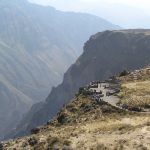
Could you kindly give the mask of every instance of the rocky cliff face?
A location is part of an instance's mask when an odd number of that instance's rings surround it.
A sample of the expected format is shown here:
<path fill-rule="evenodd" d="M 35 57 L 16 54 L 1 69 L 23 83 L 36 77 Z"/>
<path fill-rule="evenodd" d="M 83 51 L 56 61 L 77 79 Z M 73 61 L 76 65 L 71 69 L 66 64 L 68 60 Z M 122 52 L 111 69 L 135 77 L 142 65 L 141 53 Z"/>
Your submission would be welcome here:
<path fill-rule="evenodd" d="M 85 43 L 84 50 L 83 54 L 79 58 L 74 65 L 73 64 L 65 74 L 63 82 L 57 87 L 52 89 L 52 91 L 44 103 L 36 105 L 40 108 L 36 109 L 36 111 L 34 105 L 29 112 L 24 118 L 12 135 L 13 136 L 23 135 L 23 134 L 27 133 L 34 127 L 42 124 L 53 117 L 63 105 L 67 103 L 74 95 L 77 91 L 79 87 L 85 85 L 93 80 L 102 80 L 106 79 L 110 76 L 116 74 L 124 69 L 128 69 L 130 70 L 138 68 L 148 64 L 150 61 L 150 30 L 124 30 L 120 31 L 107 31 L 98 33 L 94 35 Z"/>
<path fill-rule="evenodd" d="M 0 137 L 13 128 L 15 128 L 16 123 L 20 120 L 21 116 L 28 111 L 32 104 L 44 100 L 49 93 L 52 86 L 56 85 L 61 82 L 64 73 L 82 51 L 83 42 L 92 34 L 100 30 L 117 28 L 117 27 L 102 19 L 91 15 L 78 13 L 70 13 L 58 11 L 51 7 L 45 7 L 29 3 L 27 0 L 1 0 L 0 5 L 0 73 Z"/>

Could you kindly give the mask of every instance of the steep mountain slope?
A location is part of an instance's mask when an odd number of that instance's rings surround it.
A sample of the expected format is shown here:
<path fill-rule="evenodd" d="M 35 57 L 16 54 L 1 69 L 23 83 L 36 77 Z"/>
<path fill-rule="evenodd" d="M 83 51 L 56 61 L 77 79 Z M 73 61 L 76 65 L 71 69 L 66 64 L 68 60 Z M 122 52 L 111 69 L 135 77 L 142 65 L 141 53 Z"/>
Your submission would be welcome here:
<path fill-rule="evenodd" d="M 0 136 L 9 131 L 10 127 L 6 128 L 9 123 L 13 128 L 22 115 L 30 108 L 32 104 L 44 100 L 49 93 L 52 86 L 56 85 L 61 82 L 64 73 L 71 64 L 72 64 L 82 51 L 83 42 L 92 34 L 100 30 L 111 29 L 118 28 L 118 27 L 98 17 L 86 14 L 66 12 L 58 11 L 51 7 L 46 7 L 30 3 L 26 0 L 1 0 L 0 3 L 0 74 L 0 109 L 4 113 L 0 113 L 0 118 L 5 118 L 0 120 Z M 17 119 L 15 114 L 20 114 Z"/>
<path fill-rule="evenodd" d="M 123 70 L 123 69 L 127 69 L 131 70 L 137 68 L 147 65 L 150 61 L 150 30 L 123 30 L 119 31 L 107 31 L 99 33 L 91 37 L 84 47 L 84 51 L 75 64 L 70 67 L 69 70 L 65 73 L 63 82 L 57 87 L 52 89 L 52 91 L 44 103 L 36 104 L 37 110 L 34 106 L 24 118 L 18 126 L 16 130 L 7 137 L 11 137 L 25 134 L 29 132 L 32 128 L 42 124 L 48 120 L 55 116 L 59 109 L 71 99 L 77 91 L 79 87 L 85 85 L 93 80 L 102 80 Z"/>
<path fill-rule="evenodd" d="M 14 149 L 18 150 L 22 149 L 35 150 L 33 149 L 40 150 L 56 149 L 81 150 L 89 149 L 100 150 L 112 150 L 116 149 L 127 150 L 131 149 L 134 150 L 140 150 L 144 149 L 149 150 L 150 146 L 149 140 L 150 136 L 150 110 L 147 112 L 139 112 L 134 110 L 126 109 L 126 110 L 122 107 L 114 106 L 102 100 L 93 99 L 94 93 L 87 93 L 86 90 L 81 91 L 80 91 L 72 101 L 66 105 L 62 107 L 58 114 L 50 121 L 46 124 L 42 126 L 35 128 L 31 130 L 31 135 L 3 142 L 0 145 L 4 150 Z M 142 87 L 142 92 L 149 93 L 150 89 L 143 89 L 143 85 L 139 83 L 142 83 L 144 78 L 145 86 L 147 87 L 149 86 L 150 74 L 150 67 L 138 70 L 142 76 L 142 80 L 140 77 L 136 82 L 132 77 L 133 72 L 125 76 L 121 77 L 117 77 L 119 82 L 118 87 L 123 86 L 129 84 L 138 84 L 139 88 L 135 89 L 137 93 L 141 93 L 141 89 Z M 144 103 L 143 102 L 145 95 L 141 95 L 141 99 L 139 99 L 136 107 L 140 107 L 140 103 Z M 111 82 L 107 82 L 109 88 L 105 88 L 108 90 L 113 89 L 111 88 L 117 85 Z M 134 96 L 137 94 L 132 89 L 128 89 L 129 94 Z M 109 100 L 115 97 L 120 98 L 114 95 L 108 96 Z M 119 95 L 124 92 L 124 88 L 120 88 Z M 138 99 L 134 98 L 134 102 Z M 105 89 L 104 88 L 103 95 L 104 93 Z M 130 100 L 130 97 L 127 99 Z"/>

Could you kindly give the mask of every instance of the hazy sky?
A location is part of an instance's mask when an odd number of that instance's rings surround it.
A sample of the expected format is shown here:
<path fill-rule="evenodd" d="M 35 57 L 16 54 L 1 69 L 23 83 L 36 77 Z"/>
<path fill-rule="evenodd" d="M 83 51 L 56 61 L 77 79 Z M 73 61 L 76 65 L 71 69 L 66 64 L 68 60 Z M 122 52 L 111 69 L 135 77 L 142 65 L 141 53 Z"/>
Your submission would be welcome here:
<path fill-rule="evenodd" d="M 115 24 L 119 25 L 123 27 L 130 28 L 150 28 L 150 0 L 29 0 L 31 1 L 40 4 L 45 5 L 49 5 L 54 7 L 59 10 L 67 11 L 86 12 L 93 14 L 94 14 L 108 20 L 109 21 Z"/>

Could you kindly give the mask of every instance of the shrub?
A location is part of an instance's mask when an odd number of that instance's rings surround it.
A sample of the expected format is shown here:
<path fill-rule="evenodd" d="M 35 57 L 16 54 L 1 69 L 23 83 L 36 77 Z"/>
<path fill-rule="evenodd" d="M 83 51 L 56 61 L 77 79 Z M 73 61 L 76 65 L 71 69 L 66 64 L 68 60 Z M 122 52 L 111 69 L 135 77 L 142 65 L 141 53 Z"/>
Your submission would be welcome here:
<path fill-rule="evenodd" d="M 124 76 L 128 75 L 130 73 L 126 70 L 125 70 L 121 72 L 119 76 L 121 77 Z"/>
<path fill-rule="evenodd" d="M 67 146 L 70 146 L 71 142 L 72 141 L 66 140 L 65 140 L 63 144 Z"/>
<path fill-rule="evenodd" d="M 29 139 L 28 142 L 30 146 L 33 146 L 37 144 L 38 142 L 36 138 L 34 137 L 33 137 Z"/>
<path fill-rule="evenodd" d="M 61 142 L 58 138 L 59 137 L 50 137 L 50 139 L 49 137 L 47 141 L 48 143 L 48 149 L 46 150 L 50 150 L 54 149 L 55 145 L 56 147 L 58 143 L 62 143 Z"/>
<path fill-rule="evenodd" d="M 150 121 L 147 121 L 145 124 L 146 126 L 150 126 Z"/>
<path fill-rule="evenodd" d="M 92 94 L 93 93 L 83 87 L 80 87 L 77 95 L 75 96 L 78 96 L 82 94 L 83 96 L 87 96 Z"/>
<path fill-rule="evenodd" d="M 84 90 L 84 88 L 82 87 L 80 87 L 78 93 L 78 95 L 82 94 Z"/>
<path fill-rule="evenodd" d="M 144 108 L 149 109 L 150 109 L 150 104 L 145 104 Z"/>
<path fill-rule="evenodd" d="M 3 150 L 3 145 L 4 144 L 0 143 L 0 150 Z"/>
<path fill-rule="evenodd" d="M 38 128 L 34 128 L 31 130 L 31 134 L 36 134 L 40 132 L 40 129 Z"/>
<path fill-rule="evenodd" d="M 143 110 L 139 107 L 133 107 L 129 108 L 130 111 L 141 112 Z"/>
<path fill-rule="evenodd" d="M 108 150 L 110 148 L 107 148 L 103 143 L 102 145 L 101 143 L 97 145 L 96 150 Z"/>
<path fill-rule="evenodd" d="M 129 124 L 125 124 L 121 125 L 118 129 L 118 130 L 123 131 L 127 131 L 133 129 L 133 126 Z"/>
<path fill-rule="evenodd" d="M 59 114 L 59 116 L 57 118 L 58 123 L 63 124 L 67 122 L 68 118 L 67 119 L 67 114 L 66 113 L 63 113 Z"/>

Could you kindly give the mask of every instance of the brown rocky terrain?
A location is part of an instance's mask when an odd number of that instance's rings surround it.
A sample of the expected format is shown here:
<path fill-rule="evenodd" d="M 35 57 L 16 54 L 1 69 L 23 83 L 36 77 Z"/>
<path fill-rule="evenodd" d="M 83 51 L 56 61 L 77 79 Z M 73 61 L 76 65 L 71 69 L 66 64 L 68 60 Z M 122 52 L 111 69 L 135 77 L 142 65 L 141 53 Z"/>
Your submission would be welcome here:
<path fill-rule="evenodd" d="M 98 102 L 91 98 L 91 96 L 81 93 L 80 93 L 68 104 L 63 106 L 63 107 L 52 121 L 50 121 L 45 125 L 31 130 L 31 134 L 32 135 L 0 143 L 4 150 L 49 150 L 53 149 L 74 150 L 137 150 L 150 150 L 150 112 L 140 112 L 125 110 L 112 106 L 108 103 L 103 101 Z M 136 82 L 140 82 L 140 84 L 144 78 L 145 87 L 147 86 L 148 80 L 150 76 L 146 73 L 143 72 L 147 72 L 148 68 L 147 68 L 134 72 L 140 72 L 142 75 L 142 79 L 138 78 Z M 130 80 L 133 73 L 129 73 L 131 74 L 125 76 L 119 77 L 121 84 L 130 84 L 134 81 Z M 142 87 L 138 87 L 136 93 L 140 92 Z M 124 92 L 124 88 L 121 88 L 120 95 Z M 146 92 L 150 92 L 147 88 L 146 87 Z M 131 89 L 130 94 L 134 94 Z M 135 104 L 140 106 L 140 103 Z M 139 86 L 143 86 L 141 83 Z M 140 100 L 143 101 L 143 99 Z"/>

